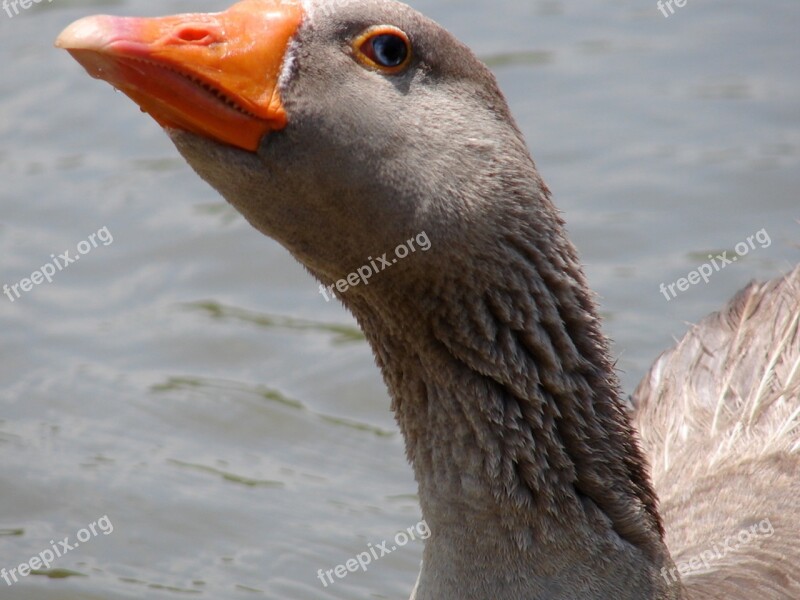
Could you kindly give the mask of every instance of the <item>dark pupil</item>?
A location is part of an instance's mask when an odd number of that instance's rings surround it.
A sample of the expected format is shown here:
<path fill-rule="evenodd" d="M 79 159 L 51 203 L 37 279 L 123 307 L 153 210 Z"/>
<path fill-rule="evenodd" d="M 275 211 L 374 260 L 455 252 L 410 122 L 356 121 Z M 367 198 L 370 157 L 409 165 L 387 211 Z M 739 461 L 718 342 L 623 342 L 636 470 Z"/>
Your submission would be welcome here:
<path fill-rule="evenodd" d="M 372 42 L 375 57 L 382 66 L 389 67 L 395 67 L 401 65 L 406 59 L 408 55 L 408 49 L 405 40 L 398 36 L 390 34 L 383 34 L 375 37 Z"/>

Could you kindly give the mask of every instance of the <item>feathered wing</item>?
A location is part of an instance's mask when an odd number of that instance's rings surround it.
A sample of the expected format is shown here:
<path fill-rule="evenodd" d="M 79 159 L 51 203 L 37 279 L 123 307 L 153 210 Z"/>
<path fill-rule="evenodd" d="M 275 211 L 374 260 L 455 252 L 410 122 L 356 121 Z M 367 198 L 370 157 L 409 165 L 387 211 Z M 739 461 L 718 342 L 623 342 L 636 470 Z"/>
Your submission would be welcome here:
<path fill-rule="evenodd" d="M 710 598 L 800 599 L 800 341 L 800 266 L 786 276 L 763 284 L 753 283 L 739 293 L 722 311 L 712 314 L 691 329 L 675 347 L 661 355 L 633 394 L 634 416 L 647 455 L 666 524 L 668 544 L 692 600 Z"/>

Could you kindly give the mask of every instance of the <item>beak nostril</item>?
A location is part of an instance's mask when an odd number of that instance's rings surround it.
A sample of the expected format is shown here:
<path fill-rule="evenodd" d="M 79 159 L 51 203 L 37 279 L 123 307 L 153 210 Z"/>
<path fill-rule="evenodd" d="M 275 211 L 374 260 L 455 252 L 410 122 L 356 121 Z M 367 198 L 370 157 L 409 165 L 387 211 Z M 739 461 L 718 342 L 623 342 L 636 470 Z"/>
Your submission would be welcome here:
<path fill-rule="evenodd" d="M 183 42 L 202 45 L 209 45 L 217 40 L 216 35 L 206 27 L 192 26 L 184 26 L 174 32 L 175 38 Z"/>

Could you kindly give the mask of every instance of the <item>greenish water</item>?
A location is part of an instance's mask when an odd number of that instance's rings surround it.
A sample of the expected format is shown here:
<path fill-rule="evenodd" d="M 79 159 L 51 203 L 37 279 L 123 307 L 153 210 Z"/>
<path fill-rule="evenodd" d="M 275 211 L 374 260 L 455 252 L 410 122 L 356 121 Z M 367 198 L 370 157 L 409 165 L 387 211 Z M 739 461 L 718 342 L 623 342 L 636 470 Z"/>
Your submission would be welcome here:
<path fill-rule="evenodd" d="M 153 14 L 220 9 L 225 5 L 207 1 L 86 2 L 53 0 L 9 18 L 0 10 L 0 285 L 17 283 L 65 251 L 81 258 L 13 302 L 0 295 L 0 568 L 12 568 L 107 516 L 114 531 L 97 535 L 11 587 L 0 578 L 1 600 L 44 600 L 156 598 L 406 598 L 415 580 L 422 546 L 416 541 L 325 589 L 316 576 L 419 522 L 415 487 L 374 361 L 354 322 L 338 305 L 323 301 L 314 282 L 278 245 L 255 232 L 191 173 L 158 127 L 106 84 L 91 80 L 67 54 L 51 48 L 54 37 L 72 20 L 91 13 Z M 718 307 L 749 279 L 772 277 L 799 261 L 800 49 L 797 40 L 800 6 L 795 0 L 690 2 L 667 20 L 651 1 L 567 0 L 462 2 L 428 0 L 415 4 L 469 43 L 493 67 L 585 261 L 615 345 L 625 389 L 630 392 L 651 361 L 693 322 Z M 764 229 L 771 242 L 666 302 L 658 286 L 676 282 L 708 259 Z M 105 227 L 114 239 L 81 255 L 79 245 Z"/>

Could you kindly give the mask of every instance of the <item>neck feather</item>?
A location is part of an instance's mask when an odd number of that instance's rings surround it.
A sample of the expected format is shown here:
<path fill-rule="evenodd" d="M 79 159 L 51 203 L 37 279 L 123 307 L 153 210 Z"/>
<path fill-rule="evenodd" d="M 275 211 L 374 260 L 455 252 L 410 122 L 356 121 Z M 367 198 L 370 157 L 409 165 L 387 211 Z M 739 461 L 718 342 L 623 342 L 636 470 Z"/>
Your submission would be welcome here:
<path fill-rule="evenodd" d="M 646 466 L 622 401 L 608 350 L 574 249 L 563 235 L 561 222 L 545 196 L 545 219 L 537 215 L 536 228 L 524 225 L 531 214 L 519 213 L 514 230 L 505 229 L 489 253 L 466 255 L 427 283 L 418 280 L 413 297 L 383 288 L 379 296 L 347 298 L 374 349 L 393 398 L 393 406 L 418 483 L 423 514 L 432 530 L 417 598 L 446 593 L 442 578 L 462 567 L 472 586 L 481 561 L 497 571 L 497 556 L 506 556 L 504 579 L 515 579 L 513 561 L 518 560 L 523 595 L 541 587 L 541 598 L 559 598 L 548 593 L 563 580 L 591 582 L 588 588 L 564 587 L 565 593 L 584 592 L 587 599 L 618 591 L 593 579 L 612 580 L 602 567 L 613 559 L 615 576 L 623 579 L 619 590 L 630 590 L 632 581 L 640 585 L 635 597 L 623 592 L 618 598 L 678 598 L 678 591 L 666 592 L 658 581 L 660 568 L 671 565 L 663 540 L 663 530 Z M 438 568 L 440 588 L 426 582 L 426 573 Z M 459 589 L 460 598 L 474 597 Z"/>

